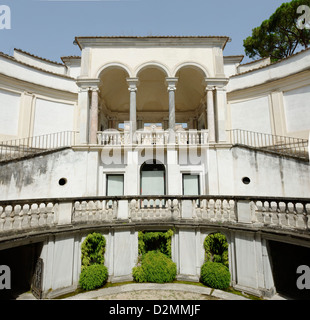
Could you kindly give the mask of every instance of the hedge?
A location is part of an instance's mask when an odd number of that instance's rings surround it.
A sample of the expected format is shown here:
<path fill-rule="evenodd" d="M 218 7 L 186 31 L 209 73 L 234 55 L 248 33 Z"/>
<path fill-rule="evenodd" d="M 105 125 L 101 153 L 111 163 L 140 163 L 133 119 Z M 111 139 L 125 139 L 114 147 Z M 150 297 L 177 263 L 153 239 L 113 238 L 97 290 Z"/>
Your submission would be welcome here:
<path fill-rule="evenodd" d="M 143 255 L 142 258 L 141 265 L 133 268 L 132 274 L 135 281 L 140 282 L 147 282 L 162 283 L 171 282 L 175 279 L 177 270 L 176 265 L 173 261 L 164 254 L 159 251 L 150 251 Z"/>
<path fill-rule="evenodd" d="M 230 273 L 228 268 L 221 263 L 207 261 L 202 265 L 201 272 L 201 277 L 200 275 L 201 282 L 207 286 L 212 288 L 224 290 L 228 288 L 230 284 Z"/>

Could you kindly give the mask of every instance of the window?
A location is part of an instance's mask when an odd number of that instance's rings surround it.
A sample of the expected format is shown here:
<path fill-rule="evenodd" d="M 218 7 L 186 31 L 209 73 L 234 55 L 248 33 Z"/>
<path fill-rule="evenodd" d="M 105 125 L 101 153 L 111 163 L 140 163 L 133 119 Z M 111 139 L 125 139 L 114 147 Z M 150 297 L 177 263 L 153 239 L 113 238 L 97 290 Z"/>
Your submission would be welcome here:
<path fill-rule="evenodd" d="M 199 175 L 197 174 L 183 174 L 183 195 L 200 195 L 200 190 Z"/>
<path fill-rule="evenodd" d="M 122 196 L 124 193 L 124 175 L 120 174 L 108 174 L 107 176 L 107 180 L 106 195 L 109 196 Z"/>

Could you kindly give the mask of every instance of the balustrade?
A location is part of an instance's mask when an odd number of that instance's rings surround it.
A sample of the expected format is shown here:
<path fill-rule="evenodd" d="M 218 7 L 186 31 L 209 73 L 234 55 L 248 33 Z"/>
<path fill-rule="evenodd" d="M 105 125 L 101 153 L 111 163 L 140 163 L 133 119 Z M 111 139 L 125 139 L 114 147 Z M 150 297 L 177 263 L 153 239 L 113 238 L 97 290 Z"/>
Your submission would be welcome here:
<path fill-rule="evenodd" d="M 44 203 L 36 202 L 38 203 L 30 203 L 11 205 L 13 204 L 5 205 L 0 205 L 0 232 L 5 231 L 19 230 L 28 229 L 32 229 L 40 227 L 53 226 L 55 222 L 54 216 L 56 204 L 48 202 Z"/>
<path fill-rule="evenodd" d="M 300 201 L 296 200 L 288 201 L 283 200 L 279 201 L 265 200 L 261 200 L 257 201 L 254 201 L 255 207 L 255 218 L 253 222 L 260 225 L 276 227 L 286 229 L 290 229 L 305 230 L 309 229 L 310 225 L 310 203 L 305 201 Z"/>
<path fill-rule="evenodd" d="M 115 130 L 108 130 L 97 133 L 98 144 L 101 145 L 117 146 L 129 144 L 135 141 L 139 145 L 163 145 L 168 144 L 169 140 L 169 132 L 164 130 L 157 130 L 137 130 L 132 137 L 131 134 L 128 130 L 123 132 Z M 208 130 L 200 130 L 202 131 L 194 130 L 176 130 L 174 142 L 179 145 L 191 145 L 208 144 Z"/>
<path fill-rule="evenodd" d="M 0 201 L 0 234 L 4 235 L 8 232 L 15 231 L 26 232 L 45 228 L 49 229 L 58 225 L 98 224 L 113 223 L 120 221 L 127 223 L 146 222 L 153 221 L 157 223 L 172 221 L 186 221 L 190 220 L 194 223 L 199 223 L 217 225 L 228 224 L 246 224 L 259 228 L 269 228 L 287 230 L 294 232 L 306 231 L 310 230 L 310 200 L 304 199 L 249 197 L 251 198 L 227 196 L 129 196 L 121 197 L 99 197 L 89 198 L 21 200 Z"/>

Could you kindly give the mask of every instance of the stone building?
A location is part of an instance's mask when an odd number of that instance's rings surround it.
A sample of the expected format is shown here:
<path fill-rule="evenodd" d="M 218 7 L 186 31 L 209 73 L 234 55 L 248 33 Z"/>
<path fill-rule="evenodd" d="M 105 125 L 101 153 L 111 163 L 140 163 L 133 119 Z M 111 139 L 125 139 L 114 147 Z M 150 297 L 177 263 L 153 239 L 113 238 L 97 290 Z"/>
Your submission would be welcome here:
<path fill-rule="evenodd" d="M 286 251 L 293 255 L 297 246 L 303 251 L 293 261 L 299 261 L 309 251 L 309 213 L 310 175 L 308 141 L 310 129 L 310 50 L 305 50 L 274 64 L 268 58 L 242 65 L 243 56 L 225 56 L 223 52 L 230 38 L 222 36 L 194 36 L 190 37 L 76 37 L 75 42 L 81 49 L 81 56 L 61 57 L 62 63 L 52 62 L 15 48 L 13 57 L 0 53 L 0 210 L 0 265 L 2 254 L 27 281 L 31 278 L 38 256 L 43 263 L 40 289 L 43 296 L 50 297 L 75 290 L 78 284 L 81 264 L 81 243 L 89 232 L 98 231 L 105 235 L 107 242 L 105 258 L 111 281 L 131 280 L 131 271 L 138 260 L 138 230 L 165 230 L 173 228 L 172 258 L 177 264 L 178 278 L 198 281 L 204 257 L 203 241 L 208 234 L 218 231 L 224 233 L 229 243 L 229 265 L 234 287 L 259 295 L 270 296 L 283 289 L 275 268 L 273 248 L 287 243 Z M 29 258 L 23 271 L 17 266 L 25 254 Z M 8 258 L 13 249 L 19 258 Z"/>

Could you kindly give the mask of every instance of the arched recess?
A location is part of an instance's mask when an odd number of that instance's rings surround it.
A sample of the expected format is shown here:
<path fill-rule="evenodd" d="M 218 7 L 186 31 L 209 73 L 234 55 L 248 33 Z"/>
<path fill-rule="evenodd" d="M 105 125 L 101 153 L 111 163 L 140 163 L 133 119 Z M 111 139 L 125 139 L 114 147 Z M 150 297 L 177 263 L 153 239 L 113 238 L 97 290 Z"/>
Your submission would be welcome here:
<path fill-rule="evenodd" d="M 143 127 L 142 123 L 160 123 L 163 125 L 166 119 L 168 119 L 168 95 L 166 82 L 166 78 L 168 75 L 166 70 L 158 65 L 151 64 L 149 65 L 145 65 L 139 69 L 137 75 L 136 75 L 139 80 L 139 84 L 137 92 L 137 117 L 139 125 L 138 126 L 139 128 Z"/>
<path fill-rule="evenodd" d="M 99 77 L 101 81 L 99 99 L 99 130 L 114 129 L 119 129 L 118 124 L 122 123 L 129 120 L 129 113 L 130 99 L 129 95 L 127 79 L 129 76 L 128 70 L 121 65 L 115 64 L 117 65 L 110 65 L 101 70 Z"/>
<path fill-rule="evenodd" d="M 140 168 L 140 195 L 157 195 L 161 196 L 166 194 L 166 172 L 165 167 L 160 161 L 156 160 L 150 160 L 143 163 Z"/>
<path fill-rule="evenodd" d="M 187 128 L 194 129 L 206 129 L 206 120 L 204 104 L 205 96 L 205 86 L 204 84 L 206 76 L 205 70 L 201 69 L 196 65 L 189 64 L 185 64 L 178 68 L 175 75 L 178 79 L 175 99 L 176 117 L 176 122 L 183 123 L 187 123 Z"/>

